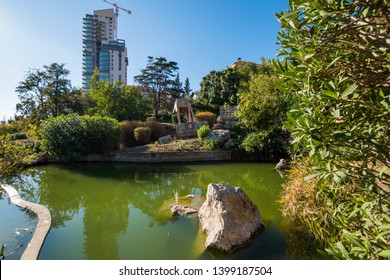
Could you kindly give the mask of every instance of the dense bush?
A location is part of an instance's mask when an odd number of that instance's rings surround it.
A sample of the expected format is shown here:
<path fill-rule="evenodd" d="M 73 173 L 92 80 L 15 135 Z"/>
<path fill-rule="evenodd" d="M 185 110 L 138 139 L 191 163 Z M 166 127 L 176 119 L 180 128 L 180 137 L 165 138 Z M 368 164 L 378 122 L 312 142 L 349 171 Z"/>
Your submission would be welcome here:
<path fill-rule="evenodd" d="M 210 128 L 212 128 L 215 123 L 217 122 L 217 118 L 215 114 L 211 112 L 199 112 L 195 114 L 195 117 L 197 121 L 207 121 Z"/>
<path fill-rule="evenodd" d="M 205 125 L 203 125 L 198 129 L 197 133 L 198 139 L 202 140 L 208 136 L 211 132 L 212 131 L 209 126 Z"/>
<path fill-rule="evenodd" d="M 288 151 L 290 147 L 289 142 L 289 132 L 285 130 L 277 128 L 267 130 L 262 130 L 254 132 L 249 133 L 244 139 L 241 144 L 241 147 L 246 151 L 250 153 L 254 153 L 259 152 L 276 158 L 283 158 L 288 156 Z"/>
<path fill-rule="evenodd" d="M 148 121 L 144 122 L 140 121 L 126 121 L 121 123 L 121 127 L 120 146 L 122 148 L 127 148 L 136 146 L 139 144 L 135 136 L 135 129 L 139 127 L 149 127 L 151 130 L 151 141 L 157 141 L 157 139 L 170 133 L 165 127 L 165 126 L 157 122 L 153 121 Z"/>
<path fill-rule="evenodd" d="M 248 153 L 253 153 L 258 152 L 256 151 L 262 152 L 266 151 L 266 148 L 269 144 L 270 140 L 269 133 L 266 131 L 261 131 L 257 132 L 253 132 L 248 134 L 243 141 L 241 145 L 241 147 L 245 149 L 245 151 L 250 152 Z"/>
<path fill-rule="evenodd" d="M 1 124 L 0 127 L 0 135 L 5 135 L 3 136 L 14 134 L 19 134 L 19 135 L 15 135 L 15 140 L 16 138 L 31 139 L 37 139 L 37 126 L 25 118 L 21 118 L 21 119 L 12 121 L 8 124 Z"/>
<path fill-rule="evenodd" d="M 0 135 L 0 179 L 3 177 L 10 176 L 15 174 L 40 156 L 39 142 L 35 140 L 28 139 L 18 140 L 13 140 L 11 136 Z"/>
<path fill-rule="evenodd" d="M 70 115 L 57 117 L 48 119 L 41 124 L 40 133 L 42 140 L 42 147 L 44 151 L 62 158 L 69 159 L 74 159 L 83 155 L 95 153 L 103 153 L 117 148 L 118 144 L 120 127 L 118 122 L 114 119 L 106 117 L 90 116 L 80 116 L 76 114 L 72 114 Z"/>
<path fill-rule="evenodd" d="M 152 131 L 150 127 L 136 127 L 138 128 L 134 129 L 134 133 L 135 139 L 138 145 L 145 145 L 151 143 L 151 137 Z"/>
<path fill-rule="evenodd" d="M 357 1 L 344 0 L 336 1 L 309 1 L 293 0 L 289 2 L 290 10 L 277 15 L 283 29 L 279 32 L 280 55 L 286 61 L 274 63 L 281 78 L 281 90 L 292 95 L 295 101 L 294 107 L 287 116 L 290 124 L 294 147 L 297 157 L 295 162 L 303 162 L 299 157 L 307 157 L 311 159 L 302 167 L 303 173 L 291 173 L 289 181 L 285 186 L 285 193 L 291 194 L 283 199 L 283 207 L 296 219 L 300 220 L 325 246 L 328 257 L 339 258 L 370 259 L 390 258 L 390 236 L 388 231 L 390 227 L 389 200 L 390 174 L 390 129 L 389 125 L 390 113 L 389 71 L 390 67 L 388 38 L 389 28 L 388 14 L 389 14 L 388 0 L 371 1 L 367 0 Z M 308 185 L 314 194 L 307 198 L 291 190 L 295 185 Z M 307 210 L 303 205 L 311 206 Z M 306 179 L 303 183 L 302 176 Z"/>
<path fill-rule="evenodd" d="M 210 140 L 206 139 L 202 141 L 202 147 L 207 150 L 213 150 L 218 149 L 223 147 L 224 143 L 224 142 L 217 141 L 215 140 Z"/>
<path fill-rule="evenodd" d="M 240 124 L 250 132 L 245 138 L 240 146 L 248 152 L 263 154 L 275 159 L 287 156 L 289 147 L 288 143 L 289 139 L 289 134 L 283 127 L 283 122 L 285 121 L 287 112 L 291 102 L 288 94 L 282 92 L 275 87 L 278 80 L 277 76 L 274 75 L 272 71 L 267 71 L 271 66 L 270 62 L 264 60 L 262 70 L 257 73 L 252 73 L 247 81 L 242 83 L 239 91 L 240 101 L 238 108 L 238 115 Z"/>
<path fill-rule="evenodd" d="M 115 119 L 107 117 L 91 116 L 82 116 L 81 118 L 83 121 L 84 137 L 83 146 L 83 154 L 103 153 L 118 148 L 119 141 L 119 137 L 120 125 Z"/>
<path fill-rule="evenodd" d="M 125 121 L 121 123 L 120 146 L 120 148 L 127 148 L 132 147 L 137 145 L 136 140 L 134 134 L 134 130 L 135 128 L 144 126 L 142 121 Z"/>
<path fill-rule="evenodd" d="M 283 215 L 293 219 L 298 219 L 309 228 L 308 232 L 318 241 L 327 247 L 325 256 L 340 259 L 376 259 L 381 257 L 390 258 L 389 246 L 390 242 L 389 229 L 390 217 L 382 212 L 388 212 L 390 209 L 386 207 L 378 207 L 381 203 L 373 192 L 363 190 L 351 182 L 337 188 L 331 187 L 331 179 L 323 180 L 310 176 L 313 172 L 310 159 L 304 158 L 294 162 L 293 167 L 289 170 L 290 178 L 285 185 L 281 197 Z"/>
<path fill-rule="evenodd" d="M 147 121 L 144 126 L 149 127 L 151 130 L 151 141 L 156 141 L 161 137 L 167 135 L 167 133 L 166 129 L 163 124 L 159 123 L 155 121 Z"/>

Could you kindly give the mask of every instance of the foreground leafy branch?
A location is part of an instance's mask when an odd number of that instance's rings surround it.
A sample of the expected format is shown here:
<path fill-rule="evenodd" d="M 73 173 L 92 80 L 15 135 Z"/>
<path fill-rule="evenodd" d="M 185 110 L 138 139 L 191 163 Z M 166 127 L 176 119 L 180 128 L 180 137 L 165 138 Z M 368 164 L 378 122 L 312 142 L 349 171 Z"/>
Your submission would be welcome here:
<path fill-rule="evenodd" d="M 287 115 L 292 135 L 296 156 L 296 162 L 302 161 L 301 156 L 311 158 L 303 167 L 308 172 L 305 176 L 306 180 L 314 191 L 315 204 L 311 210 L 314 216 L 305 216 L 303 208 L 294 213 L 309 227 L 316 237 L 326 242 L 328 255 L 337 258 L 356 258 L 373 259 L 390 257 L 388 250 L 390 246 L 389 228 L 390 152 L 390 61 L 389 48 L 390 20 L 390 4 L 389 0 L 363 1 L 344 0 L 310 1 L 295 0 L 290 2 L 290 10 L 277 15 L 282 27 L 279 34 L 280 54 L 284 61 L 274 63 L 282 81 L 281 90 L 292 94 L 296 105 Z M 298 182 L 293 173 L 286 189 Z M 322 217 L 321 223 L 313 217 Z M 286 208 L 295 206 L 284 203 Z M 289 199 L 294 200 L 293 195 Z"/>

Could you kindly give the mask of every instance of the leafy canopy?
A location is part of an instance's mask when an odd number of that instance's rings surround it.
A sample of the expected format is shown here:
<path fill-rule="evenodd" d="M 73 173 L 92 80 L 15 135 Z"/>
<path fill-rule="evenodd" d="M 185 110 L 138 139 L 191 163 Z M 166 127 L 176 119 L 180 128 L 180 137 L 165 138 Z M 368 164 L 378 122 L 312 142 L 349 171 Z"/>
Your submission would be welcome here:
<path fill-rule="evenodd" d="M 27 117 L 34 121 L 40 121 L 50 117 L 69 113 L 82 111 L 81 91 L 77 89 L 72 88 L 71 83 L 67 78 L 70 72 L 65 68 L 65 64 L 53 63 L 48 66 L 44 66 L 43 69 L 30 69 L 27 74 L 24 80 L 20 82 L 16 89 L 20 101 L 16 106 L 16 110 L 19 118 Z"/>
<path fill-rule="evenodd" d="M 90 100 L 90 107 L 88 110 L 89 113 L 95 115 L 112 117 L 119 121 L 128 120 L 145 120 L 152 109 L 150 99 L 143 97 L 139 88 L 135 86 L 122 85 L 121 83 L 116 82 L 112 85 L 109 81 L 103 80 L 99 80 L 99 73 L 97 69 L 95 69 L 90 82 L 90 89 L 87 94 Z"/>
<path fill-rule="evenodd" d="M 155 117 L 158 118 L 160 111 L 165 109 L 173 108 L 174 101 L 173 99 L 178 94 L 182 92 L 180 80 L 175 83 L 175 79 L 178 69 L 177 62 L 169 61 L 163 57 L 156 58 L 149 56 L 146 68 L 141 70 L 141 74 L 134 77 L 135 82 L 141 87 L 142 92 L 148 95 L 152 100 L 152 104 L 154 111 Z M 172 89 L 173 87 L 175 96 L 172 97 Z"/>

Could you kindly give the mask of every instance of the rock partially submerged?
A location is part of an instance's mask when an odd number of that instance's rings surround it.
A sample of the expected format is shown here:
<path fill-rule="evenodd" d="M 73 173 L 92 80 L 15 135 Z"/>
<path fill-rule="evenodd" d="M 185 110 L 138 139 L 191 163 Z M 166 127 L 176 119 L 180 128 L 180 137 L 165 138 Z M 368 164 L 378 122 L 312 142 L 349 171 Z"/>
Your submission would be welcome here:
<path fill-rule="evenodd" d="M 173 215 L 178 215 L 183 216 L 196 213 L 198 212 L 198 210 L 194 208 L 188 206 L 182 205 L 174 205 L 171 207 L 171 211 Z"/>
<path fill-rule="evenodd" d="M 209 184 L 207 192 L 206 200 L 203 204 L 198 213 L 199 218 L 202 225 L 202 229 L 207 235 L 205 246 L 210 249 L 214 249 L 229 253 L 250 243 L 254 235 L 264 229 L 264 224 L 261 218 L 258 208 L 251 201 L 244 191 L 240 188 L 221 184 Z"/>
<path fill-rule="evenodd" d="M 196 210 L 195 214 L 202 205 L 205 199 L 199 195 L 187 194 L 189 195 L 181 196 L 176 198 L 172 198 L 163 202 L 163 203 L 157 211 L 156 216 L 156 220 L 168 220 L 172 218 L 172 216 L 181 215 L 185 216 L 189 215 L 189 217 L 193 218 L 197 218 L 197 215 L 190 215 L 193 210 Z M 183 211 L 179 211 L 181 207 Z"/>
<path fill-rule="evenodd" d="M 288 167 L 288 161 L 284 159 L 280 159 L 276 166 L 275 167 L 276 170 L 278 171 L 282 171 L 288 169 L 289 165 Z"/>

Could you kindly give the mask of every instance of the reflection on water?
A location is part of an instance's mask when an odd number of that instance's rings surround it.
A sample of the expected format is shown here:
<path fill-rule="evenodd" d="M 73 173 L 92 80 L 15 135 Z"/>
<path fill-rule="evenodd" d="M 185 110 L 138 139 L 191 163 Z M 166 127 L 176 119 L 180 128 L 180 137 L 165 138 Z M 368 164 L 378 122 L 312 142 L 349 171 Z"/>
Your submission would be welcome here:
<path fill-rule="evenodd" d="M 40 254 L 40 259 L 212 259 L 216 258 L 249 259 L 282 259 L 294 257 L 286 254 L 286 241 L 280 227 L 282 219 L 277 201 L 283 179 L 273 170 L 273 166 L 268 164 L 241 163 L 218 164 L 164 165 L 116 164 L 93 164 L 55 165 L 39 167 L 27 170 L 21 175 L 12 179 L 10 183 L 18 190 L 23 199 L 43 204 L 50 210 L 52 217 L 52 226 Z M 170 217 L 161 215 L 161 209 L 165 202 L 174 198 L 173 191 L 178 191 L 180 196 L 190 194 L 205 195 L 208 183 L 228 183 L 229 184 L 242 187 L 259 208 L 267 229 L 255 238 L 252 244 L 229 256 L 204 251 L 204 235 L 200 233 L 196 215 L 189 217 Z"/>

